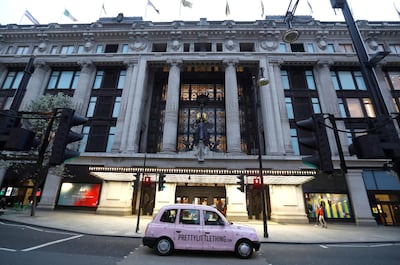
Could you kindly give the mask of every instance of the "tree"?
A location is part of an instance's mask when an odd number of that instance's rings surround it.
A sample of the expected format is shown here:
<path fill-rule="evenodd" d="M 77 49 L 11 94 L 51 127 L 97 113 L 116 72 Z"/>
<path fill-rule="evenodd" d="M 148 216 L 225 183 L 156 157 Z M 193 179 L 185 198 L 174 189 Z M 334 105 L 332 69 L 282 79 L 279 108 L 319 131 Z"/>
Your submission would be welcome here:
<path fill-rule="evenodd" d="M 23 115 L 23 126 L 35 132 L 40 142 L 39 149 L 45 143 L 51 142 L 50 139 L 45 139 L 47 128 L 51 125 L 49 122 L 51 115 L 54 111 L 54 109 L 61 108 L 71 108 L 73 105 L 71 97 L 61 93 L 54 95 L 46 94 L 27 105 L 24 111 L 29 113 Z M 36 193 L 43 184 L 46 178 L 50 166 L 49 161 L 51 146 L 47 147 L 41 159 L 39 156 L 35 167 L 32 171 L 31 178 L 34 185 L 32 196 L 31 216 L 34 216 L 37 202 Z M 58 125 L 56 121 L 50 129 L 49 138 L 54 137 L 54 131 L 57 129 Z M 54 169 L 62 175 L 65 173 L 63 164 Z M 47 117 L 45 113 L 49 113 Z M 24 164 L 20 165 L 18 166 L 24 166 Z"/>

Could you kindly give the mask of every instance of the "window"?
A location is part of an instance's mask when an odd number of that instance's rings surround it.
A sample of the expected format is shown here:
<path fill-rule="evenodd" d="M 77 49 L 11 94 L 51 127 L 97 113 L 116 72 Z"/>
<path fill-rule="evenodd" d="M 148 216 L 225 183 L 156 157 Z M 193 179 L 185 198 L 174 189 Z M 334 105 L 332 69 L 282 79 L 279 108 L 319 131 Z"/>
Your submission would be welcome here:
<path fill-rule="evenodd" d="M 291 43 L 290 45 L 292 53 L 293 52 L 305 52 L 304 47 L 305 46 L 301 43 Z"/>
<path fill-rule="evenodd" d="M 16 52 L 17 55 L 23 55 L 28 54 L 29 50 L 29 47 L 27 46 L 18 46 Z"/>
<path fill-rule="evenodd" d="M 83 45 L 79 45 L 78 48 L 77 53 L 79 54 L 83 54 L 85 51 L 85 49 Z"/>
<path fill-rule="evenodd" d="M 2 89 L 17 89 L 22 79 L 24 72 L 25 71 L 9 71 L 2 85 Z"/>
<path fill-rule="evenodd" d="M 88 126 L 84 126 L 82 130 L 82 133 L 83 137 L 80 142 L 79 145 L 79 152 L 85 152 L 87 143 L 88 142 L 88 138 L 90 131 L 90 127 Z"/>
<path fill-rule="evenodd" d="M 129 51 L 129 45 L 127 44 L 123 44 L 122 47 L 121 52 L 124 53 L 128 53 Z"/>
<path fill-rule="evenodd" d="M 216 46 L 216 51 L 218 52 L 222 52 L 223 50 L 222 46 L 223 48 L 222 43 L 217 43 Z"/>
<path fill-rule="evenodd" d="M 96 107 L 97 97 L 91 97 L 90 100 L 88 107 L 88 108 L 87 112 L 86 117 L 93 117 L 95 108 Z"/>
<path fill-rule="evenodd" d="M 175 223 L 177 212 L 177 210 L 175 209 L 168 209 L 170 210 L 165 210 L 165 211 L 160 218 L 160 222 L 173 223 Z"/>
<path fill-rule="evenodd" d="M 182 224 L 200 225 L 200 214 L 199 210 L 189 209 L 181 209 L 180 214 L 179 222 Z"/>
<path fill-rule="evenodd" d="M 105 47 L 105 48 L 104 52 L 107 53 L 114 53 L 118 52 L 118 44 L 107 44 Z"/>
<path fill-rule="evenodd" d="M 316 52 L 315 51 L 314 45 L 312 43 L 308 43 L 307 46 L 307 52 L 312 53 Z"/>
<path fill-rule="evenodd" d="M 340 44 L 338 45 L 341 51 L 345 53 L 354 53 L 353 45 L 351 44 Z"/>
<path fill-rule="evenodd" d="M 103 45 L 100 44 L 96 46 L 96 52 L 94 52 L 98 54 L 103 53 Z"/>
<path fill-rule="evenodd" d="M 335 51 L 334 45 L 332 44 L 328 44 L 327 47 L 327 52 L 332 53 L 336 52 Z"/>
<path fill-rule="evenodd" d="M 95 80 L 94 82 L 93 89 L 99 89 L 101 85 L 104 73 L 104 71 L 100 71 L 102 70 L 98 71 L 97 70 Z"/>
<path fill-rule="evenodd" d="M 166 52 L 167 48 L 167 43 L 153 43 L 152 48 L 152 52 Z"/>
<path fill-rule="evenodd" d="M 389 48 L 391 53 L 396 54 L 400 54 L 400 44 L 389 44 Z"/>
<path fill-rule="evenodd" d="M 122 97 L 118 96 L 120 97 L 117 97 L 115 98 L 114 107 L 112 115 L 113 118 L 118 118 L 119 110 L 120 110 L 121 100 Z"/>
<path fill-rule="evenodd" d="M 204 224 L 207 225 L 224 225 L 224 221 L 221 218 L 216 212 L 210 211 L 203 211 L 204 219 Z"/>
<path fill-rule="evenodd" d="M 254 52 L 254 43 L 241 43 L 239 45 L 241 53 L 242 52 Z"/>
<path fill-rule="evenodd" d="M 57 46 L 54 45 L 51 47 L 50 54 L 56 54 L 57 52 Z"/>
<path fill-rule="evenodd" d="M 194 46 L 194 51 L 197 52 L 211 52 L 211 47 L 212 47 L 211 43 L 195 43 Z"/>
<path fill-rule="evenodd" d="M 290 88 L 289 83 L 289 79 L 287 70 L 281 70 L 281 77 L 282 85 L 284 89 L 288 89 Z"/>
<path fill-rule="evenodd" d="M 300 151 L 299 144 L 298 140 L 297 131 L 295 128 L 291 128 L 290 131 L 291 141 L 294 154 L 295 155 L 300 155 Z"/>
<path fill-rule="evenodd" d="M 65 45 L 61 47 L 61 49 L 60 53 L 63 54 L 72 54 L 74 51 L 74 46 L 72 45 Z"/>
<path fill-rule="evenodd" d="M 52 73 L 48 84 L 47 89 L 76 89 L 80 73 L 80 71 L 66 70 L 61 70 L 59 71 L 52 71 Z"/>
<path fill-rule="evenodd" d="M 189 52 L 190 50 L 190 43 L 184 43 L 183 47 L 183 51 L 185 52 Z"/>
<path fill-rule="evenodd" d="M 106 152 L 111 152 L 115 137 L 115 132 L 116 128 L 117 127 L 113 126 L 109 128 L 108 141 L 107 140 Z"/>
<path fill-rule="evenodd" d="M 288 117 L 290 119 L 294 119 L 294 113 L 293 109 L 292 100 L 290 97 L 286 97 L 285 99 L 285 103 Z"/>
<path fill-rule="evenodd" d="M 360 71 L 342 71 L 338 70 L 340 71 L 331 71 L 331 76 L 334 87 L 337 90 L 366 90 L 366 86 L 364 80 Z"/>
<path fill-rule="evenodd" d="M 118 82 L 117 88 L 122 89 L 124 88 L 126 76 L 126 70 L 121 70 L 120 73 L 119 77 Z"/>
<path fill-rule="evenodd" d="M 287 47 L 285 43 L 280 43 L 279 46 L 279 51 L 283 53 L 286 53 L 287 51 Z"/>

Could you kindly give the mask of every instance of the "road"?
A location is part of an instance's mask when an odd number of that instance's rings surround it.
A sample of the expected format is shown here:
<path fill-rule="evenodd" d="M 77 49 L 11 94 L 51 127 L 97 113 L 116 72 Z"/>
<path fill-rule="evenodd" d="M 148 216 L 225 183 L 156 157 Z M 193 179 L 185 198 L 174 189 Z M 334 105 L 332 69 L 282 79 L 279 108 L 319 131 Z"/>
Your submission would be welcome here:
<path fill-rule="evenodd" d="M 311 244 L 262 244 L 260 251 L 255 253 L 251 259 L 245 261 L 237 258 L 231 253 L 214 253 L 178 251 L 168 257 L 162 257 L 155 255 L 151 249 L 142 246 L 140 238 L 115 237 L 103 236 L 94 236 L 8 223 L 0 222 L 0 265 L 40 265 L 44 264 L 71 265 L 133 265 L 137 264 L 144 265 L 189 265 L 202 265 L 207 264 L 230 265 L 324 265 L 378 265 L 382 264 L 389 265 L 397 265 L 400 259 L 400 243 L 376 244 L 331 244 L 327 245 Z"/>

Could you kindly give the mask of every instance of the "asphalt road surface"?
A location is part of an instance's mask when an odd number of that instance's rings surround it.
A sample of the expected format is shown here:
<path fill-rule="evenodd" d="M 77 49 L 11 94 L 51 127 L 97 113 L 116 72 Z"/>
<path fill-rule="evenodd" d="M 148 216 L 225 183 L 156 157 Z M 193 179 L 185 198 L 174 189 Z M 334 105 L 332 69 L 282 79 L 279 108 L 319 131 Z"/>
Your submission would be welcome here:
<path fill-rule="evenodd" d="M 66 265 L 154 265 L 202 265 L 207 264 L 230 265 L 315 265 L 398 265 L 400 258 L 400 243 L 374 244 L 330 244 L 326 245 L 312 244 L 262 244 L 260 251 L 255 253 L 251 259 L 243 260 L 236 258 L 233 253 L 225 253 L 177 251 L 171 256 L 161 257 L 154 254 L 153 250 L 143 246 L 140 238 L 136 238 L 101 236 L 94 236 L 3 222 L 0 222 L 0 265 L 41 265 L 45 264 Z"/>

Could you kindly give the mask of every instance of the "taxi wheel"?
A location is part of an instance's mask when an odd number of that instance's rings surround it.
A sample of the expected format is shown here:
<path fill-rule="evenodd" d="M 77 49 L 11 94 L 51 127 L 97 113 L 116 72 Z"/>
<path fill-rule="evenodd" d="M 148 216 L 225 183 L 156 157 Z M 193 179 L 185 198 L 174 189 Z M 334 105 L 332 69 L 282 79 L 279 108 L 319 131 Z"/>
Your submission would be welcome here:
<path fill-rule="evenodd" d="M 156 253 L 161 256 L 167 256 L 171 254 L 174 248 L 173 243 L 169 238 L 167 238 L 163 237 L 165 238 L 160 238 L 156 241 L 155 248 L 154 248 Z"/>
<path fill-rule="evenodd" d="M 251 242 L 248 240 L 241 240 L 237 242 L 235 249 L 235 253 L 239 258 L 243 259 L 247 259 L 251 257 L 253 253 L 253 248 Z"/>

